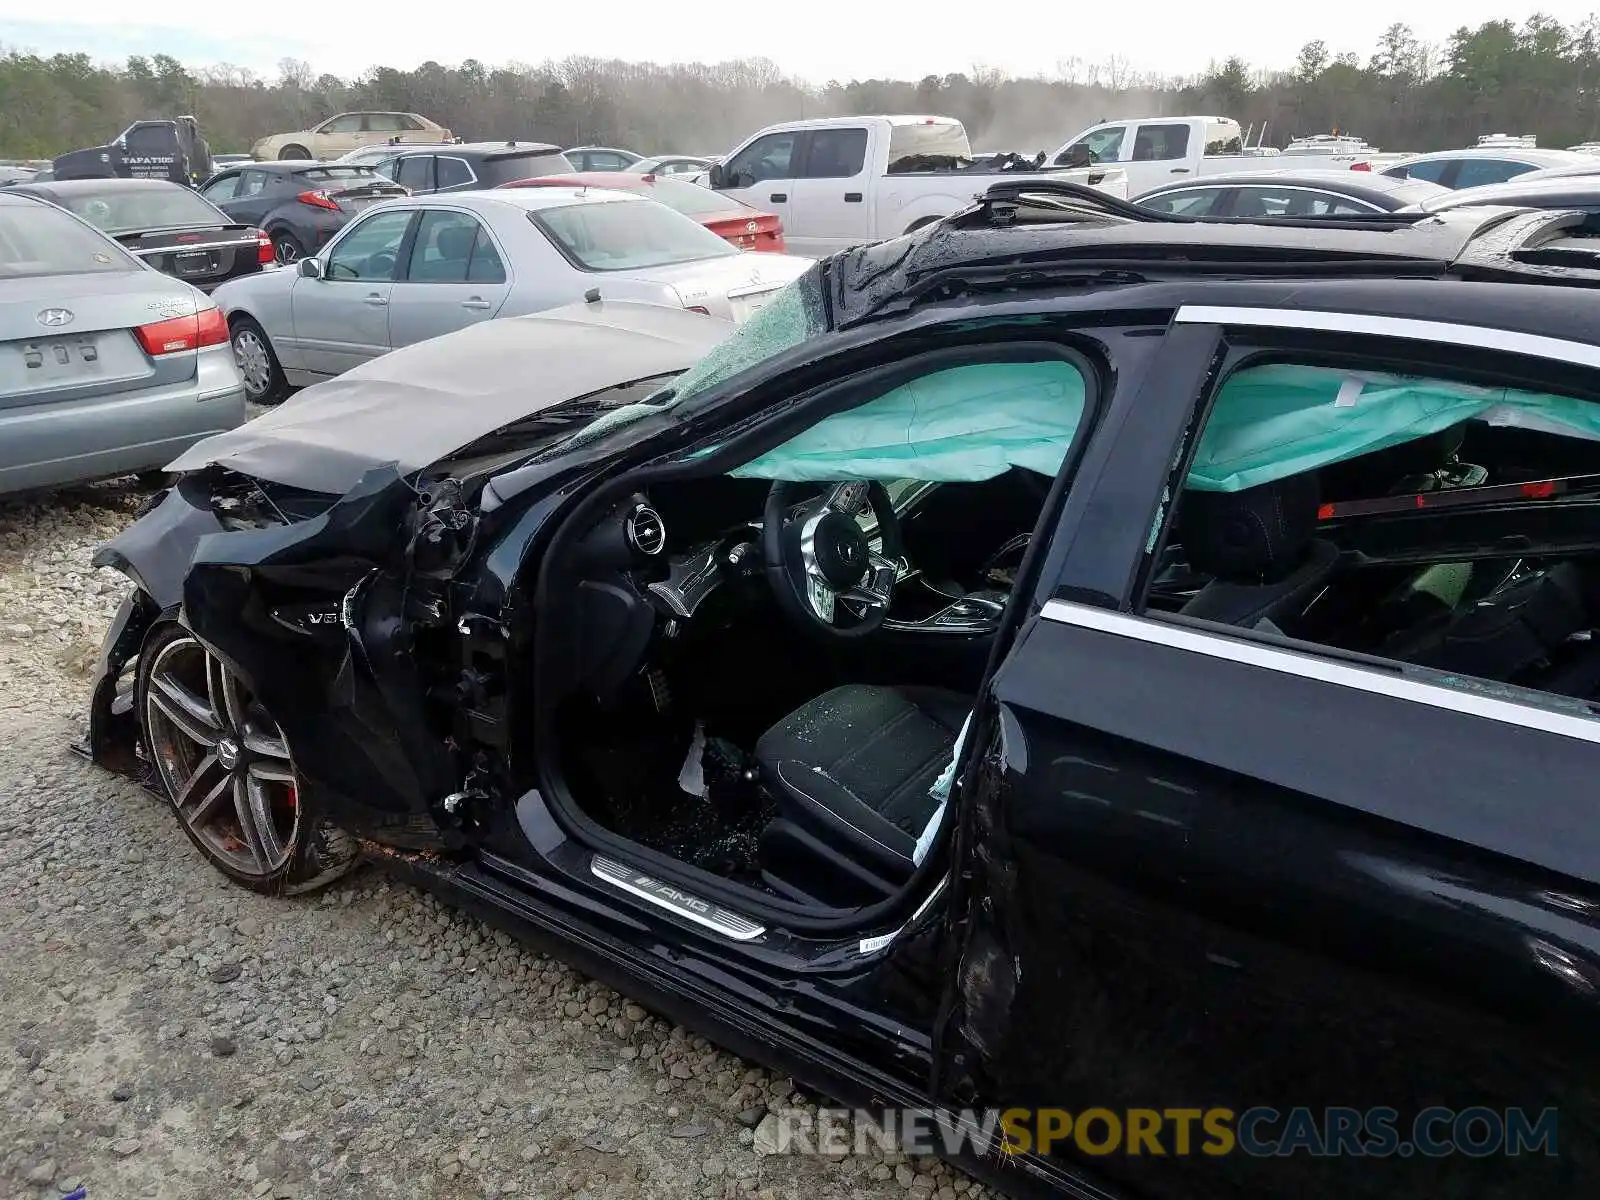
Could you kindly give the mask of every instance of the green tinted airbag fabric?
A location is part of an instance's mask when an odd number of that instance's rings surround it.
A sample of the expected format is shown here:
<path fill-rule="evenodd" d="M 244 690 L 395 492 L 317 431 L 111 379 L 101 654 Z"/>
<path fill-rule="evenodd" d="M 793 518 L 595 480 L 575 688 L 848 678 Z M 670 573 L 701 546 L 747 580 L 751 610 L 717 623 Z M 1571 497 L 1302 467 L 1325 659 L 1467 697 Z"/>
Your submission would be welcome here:
<path fill-rule="evenodd" d="M 1078 369 L 1066 361 L 973 364 L 939 371 L 900 386 L 856 408 L 831 415 L 775 449 L 730 472 L 734 476 L 798 482 L 805 481 L 917 479 L 932 482 L 973 482 L 989 479 L 1017 466 L 1053 477 L 1065 457 L 1082 419 L 1086 387 Z"/>
<path fill-rule="evenodd" d="M 1477 386 L 1428 378 L 1330 368 L 1273 364 L 1243 369 L 1224 382 L 1200 439 L 1187 484 L 1201 490 L 1235 492 L 1433 434 L 1470 419 L 1600 440 L 1600 406 L 1565 396 Z"/>

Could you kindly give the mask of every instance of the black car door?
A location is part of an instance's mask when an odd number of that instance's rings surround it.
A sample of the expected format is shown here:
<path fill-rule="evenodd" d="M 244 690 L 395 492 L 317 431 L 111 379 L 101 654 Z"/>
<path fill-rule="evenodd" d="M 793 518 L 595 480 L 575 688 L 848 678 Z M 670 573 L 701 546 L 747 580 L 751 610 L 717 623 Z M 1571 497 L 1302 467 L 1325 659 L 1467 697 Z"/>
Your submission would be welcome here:
<path fill-rule="evenodd" d="M 1582 1192 L 1600 1152 L 1593 1030 L 1600 996 L 1600 857 L 1586 800 L 1600 759 L 1600 719 L 1538 697 L 1200 621 L 1140 612 L 1141 576 L 1167 525 L 1190 421 L 1230 362 L 1261 348 L 1200 318 L 1175 325 L 1089 493 L 1070 497 L 1032 616 L 989 683 L 981 760 L 962 785 L 951 930 L 959 944 L 936 1041 L 935 1094 L 945 1105 L 1009 1110 L 1002 1124 L 1022 1162 L 1043 1171 L 1087 1175 L 1142 1196 L 1239 1200 L 1283 1196 L 1550 1196 Z M 1391 367 L 1418 344 L 1362 335 L 1378 322 L 1358 316 L 1348 330 L 1294 335 L 1301 352 L 1327 356 L 1366 353 Z M 1433 364 L 1479 354 L 1484 330 L 1441 324 Z M 1552 364 L 1501 354 L 1496 366 L 1537 380 Z"/>
<path fill-rule="evenodd" d="M 239 173 L 238 184 L 231 197 L 215 202 L 234 220 L 259 225 L 270 211 L 281 202 L 286 177 L 259 169 L 247 169 Z M 206 193 L 210 199 L 210 188 Z"/>

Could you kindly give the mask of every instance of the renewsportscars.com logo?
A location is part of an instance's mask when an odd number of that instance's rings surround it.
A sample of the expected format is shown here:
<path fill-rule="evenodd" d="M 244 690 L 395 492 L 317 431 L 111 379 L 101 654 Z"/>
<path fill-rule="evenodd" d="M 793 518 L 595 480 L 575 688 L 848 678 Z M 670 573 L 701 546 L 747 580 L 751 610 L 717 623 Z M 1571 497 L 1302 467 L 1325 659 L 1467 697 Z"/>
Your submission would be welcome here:
<path fill-rule="evenodd" d="M 1228 1108 L 1025 1108 L 948 1111 L 912 1108 L 883 1110 L 795 1109 L 773 1114 L 758 1131 L 764 1152 L 837 1156 L 891 1149 L 918 1155 L 1061 1154 L 1152 1156 L 1349 1157 L 1407 1157 L 1557 1155 L 1557 1109 L 1429 1107 L 1408 1115 L 1389 1107 L 1277 1108 L 1258 1106 L 1240 1110 Z"/>
<path fill-rule="evenodd" d="M 1458 1110 L 1440 1106 L 1426 1108 L 1407 1118 L 1394 1108 L 1329 1107 L 1318 1110 L 1300 1107 L 1285 1111 L 1259 1105 L 1239 1112 L 1223 1107 L 1112 1110 L 1107 1108 L 1008 1110 L 1000 1114 L 1001 1149 L 1009 1153 L 1051 1153 L 1068 1147 L 1088 1155 L 1227 1155 L 1239 1153 L 1253 1157 L 1426 1157 L 1542 1154 L 1552 1156 L 1557 1152 L 1557 1110 L 1551 1107 L 1532 1114 L 1520 1108 L 1496 1109 L 1481 1105 Z"/>

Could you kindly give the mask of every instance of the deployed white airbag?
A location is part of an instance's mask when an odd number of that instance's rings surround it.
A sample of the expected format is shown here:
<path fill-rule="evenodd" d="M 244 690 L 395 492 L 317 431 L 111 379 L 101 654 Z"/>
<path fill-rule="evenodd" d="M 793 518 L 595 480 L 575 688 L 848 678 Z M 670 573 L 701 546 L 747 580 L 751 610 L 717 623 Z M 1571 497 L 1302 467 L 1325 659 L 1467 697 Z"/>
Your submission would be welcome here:
<path fill-rule="evenodd" d="M 735 476 L 790 481 L 914 479 L 933 482 L 972 482 L 990 479 L 1015 466 L 1054 476 L 1070 447 L 1084 413 L 1085 385 L 1079 369 L 1065 360 L 976 364 L 942 370 L 897 387 L 855 409 L 830 415 L 784 444 L 729 472 Z"/>
<path fill-rule="evenodd" d="M 1241 369 L 1223 384 L 1202 434 L 1188 478 L 1188 487 L 1232 493 L 1434 434 L 1470 419 L 1600 441 L 1600 406 L 1567 396 L 1468 384 L 1432 378 L 1297 365 L 1274 364 Z"/>

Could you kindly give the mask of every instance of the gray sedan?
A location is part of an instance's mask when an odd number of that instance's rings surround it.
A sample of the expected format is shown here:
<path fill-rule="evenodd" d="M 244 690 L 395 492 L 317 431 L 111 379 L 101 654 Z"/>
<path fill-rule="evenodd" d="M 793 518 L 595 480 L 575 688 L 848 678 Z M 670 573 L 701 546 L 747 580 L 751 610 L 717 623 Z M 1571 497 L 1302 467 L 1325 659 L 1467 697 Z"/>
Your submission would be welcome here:
<path fill-rule="evenodd" d="M 42 199 L 0 190 L 0 494 L 160 468 L 202 437 L 237 427 L 245 418 L 243 391 L 222 313 L 199 290 L 150 268 L 90 224 Z"/>
<path fill-rule="evenodd" d="M 390 350 L 500 316 L 522 315 L 584 300 L 625 300 L 666 305 L 739 322 L 807 268 L 809 260 L 782 254 L 744 254 L 693 219 L 637 195 L 578 186 L 511 189 L 416 197 L 376 205 L 351 222 L 318 256 L 302 260 L 296 268 L 227 283 L 213 294 L 229 320 L 235 354 L 252 400 L 275 401 L 285 390 L 335 376 Z"/>
<path fill-rule="evenodd" d="M 1281 170 L 1236 172 L 1162 185 L 1135 197 L 1135 204 L 1158 211 L 1196 217 L 1263 219 L 1335 216 L 1356 217 L 1381 215 L 1449 193 L 1447 189 L 1421 179 L 1400 178 L 1351 170 L 1287 169 Z"/>

